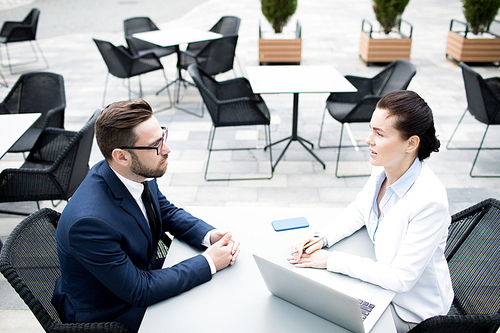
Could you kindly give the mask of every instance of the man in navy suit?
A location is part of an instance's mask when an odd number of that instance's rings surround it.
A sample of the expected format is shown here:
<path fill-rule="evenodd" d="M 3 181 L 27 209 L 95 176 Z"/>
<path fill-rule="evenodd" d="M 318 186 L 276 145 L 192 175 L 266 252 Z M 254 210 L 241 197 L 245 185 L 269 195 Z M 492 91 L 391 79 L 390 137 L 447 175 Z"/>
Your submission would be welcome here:
<path fill-rule="evenodd" d="M 119 102 L 111 104 L 102 111 L 95 124 L 96 140 L 105 159 L 94 166 L 66 206 L 61 216 L 56 232 L 58 252 L 62 276 L 57 280 L 52 301 L 64 322 L 121 322 L 137 332 L 147 306 L 178 294 L 210 280 L 214 273 L 234 263 L 239 253 L 239 242 L 228 232 L 218 230 L 169 202 L 159 190 L 156 179 L 166 172 L 170 150 L 166 143 L 168 130 L 160 125 L 147 102 L 142 99 L 130 102 Z M 195 247 L 206 250 L 201 254 L 181 262 L 173 267 L 162 269 L 163 260 L 157 257 L 158 240 L 165 231 Z M 150 199 L 143 199 L 143 190 L 149 188 Z"/>

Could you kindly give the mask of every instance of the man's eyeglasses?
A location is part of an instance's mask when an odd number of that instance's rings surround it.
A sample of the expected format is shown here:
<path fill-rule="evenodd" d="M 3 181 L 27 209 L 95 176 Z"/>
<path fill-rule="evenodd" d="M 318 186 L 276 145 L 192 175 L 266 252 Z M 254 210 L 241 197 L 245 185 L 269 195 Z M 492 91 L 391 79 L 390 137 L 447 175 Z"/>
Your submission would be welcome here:
<path fill-rule="evenodd" d="M 133 149 L 144 150 L 155 149 L 157 153 L 157 155 L 160 155 L 163 147 L 163 144 L 166 143 L 168 135 L 168 128 L 164 127 L 161 127 L 162 131 L 162 136 L 158 143 L 153 146 L 137 146 L 125 147 L 127 146 L 117 147 L 120 149 Z"/>

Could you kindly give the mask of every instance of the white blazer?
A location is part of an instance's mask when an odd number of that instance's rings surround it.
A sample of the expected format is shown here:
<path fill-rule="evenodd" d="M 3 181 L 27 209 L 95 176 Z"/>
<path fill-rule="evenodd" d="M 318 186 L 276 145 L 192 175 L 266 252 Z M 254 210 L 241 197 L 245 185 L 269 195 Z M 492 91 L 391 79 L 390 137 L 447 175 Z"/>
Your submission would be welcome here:
<path fill-rule="evenodd" d="M 449 213 L 446 189 L 432 171 L 423 162 L 420 174 L 411 188 L 389 211 L 379 224 L 374 244 L 376 261 L 350 254 L 333 251 L 328 260 L 327 267 L 329 271 L 345 274 L 380 286 L 398 293 L 393 300 L 398 315 L 405 321 L 417 323 L 436 315 L 444 315 L 448 313 L 454 296 L 448 267 L 444 253 L 451 218 Z M 375 230 L 371 230 L 367 223 L 376 191 L 375 180 L 377 174 L 383 172 L 383 168 L 375 167 L 371 176 L 363 189 L 352 203 L 328 226 L 319 231 L 326 236 L 329 246 L 348 236 L 365 225 L 372 241 Z"/>

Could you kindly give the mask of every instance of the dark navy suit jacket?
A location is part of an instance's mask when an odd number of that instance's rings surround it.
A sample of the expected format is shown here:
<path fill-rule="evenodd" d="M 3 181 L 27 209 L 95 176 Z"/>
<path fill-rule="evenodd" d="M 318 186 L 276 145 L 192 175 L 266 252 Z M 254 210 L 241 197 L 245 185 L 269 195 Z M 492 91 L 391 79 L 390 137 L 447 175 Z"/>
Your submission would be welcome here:
<path fill-rule="evenodd" d="M 137 203 L 123 183 L 118 178 L 106 161 L 101 161 L 92 168 L 86 178 L 66 206 L 60 218 L 56 232 L 58 253 L 62 274 L 57 281 L 52 301 L 64 322 L 120 322 L 137 331 L 147 306 L 176 295 L 211 279 L 211 272 L 207 260 L 201 255 L 196 256 L 167 269 L 161 269 L 161 263 L 156 262 L 157 244 L 153 244 L 152 234 L 149 225 Z M 170 232 L 175 237 L 199 248 L 206 233 L 213 228 L 208 224 L 171 204 L 159 190 L 156 181 L 152 180 L 149 185 L 156 214 L 161 217 L 162 230 Z"/>

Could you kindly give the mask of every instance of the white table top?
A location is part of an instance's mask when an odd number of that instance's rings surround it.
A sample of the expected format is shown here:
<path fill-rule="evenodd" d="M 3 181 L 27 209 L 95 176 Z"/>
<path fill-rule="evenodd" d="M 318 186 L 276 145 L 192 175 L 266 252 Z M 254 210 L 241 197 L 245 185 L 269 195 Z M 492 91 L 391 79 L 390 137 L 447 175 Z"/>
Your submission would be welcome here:
<path fill-rule="evenodd" d="M 289 65 L 283 66 L 252 66 L 246 67 L 247 76 L 255 93 L 265 94 L 268 93 L 318 93 L 341 92 L 355 92 L 358 90 L 337 70 L 331 66 L 311 66 Z"/>
<path fill-rule="evenodd" d="M 291 332 L 349 332 L 344 329 L 326 320 L 278 298 L 269 293 L 251 254 L 256 253 L 281 264 L 290 266 L 286 260 L 292 244 L 304 233 L 312 232 L 329 221 L 340 210 L 332 208 L 218 207 L 186 207 L 186 210 L 220 229 L 231 230 L 241 243 L 241 252 L 235 264 L 214 275 L 212 280 L 180 295 L 149 306 L 138 333 L 161 332 Z M 174 239 L 164 266 L 169 267 L 187 258 L 197 255 L 200 251 Z M 305 216 L 310 224 L 309 228 L 275 232 L 271 224 L 272 220 L 299 216 Z M 395 332 L 391 311 L 387 309 L 371 333 Z M 367 251 L 361 246 L 352 252 Z M 326 274 L 330 274 L 323 270 L 314 270 Z"/>
<path fill-rule="evenodd" d="M 0 131 L 1 135 L 0 144 L 0 159 L 17 141 L 36 121 L 41 115 L 41 113 L 25 113 L 21 114 L 0 114 Z"/>
<path fill-rule="evenodd" d="M 205 41 L 217 39 L 222 37 L 223 35 L 216 33 L 208 31 L 189 28 L 184 28 L 180 29 L 176 29 L 175 31 L 163 30 L 158 30 L 138 33 L 131 35 L 134 37 L 160 46 L 165 47 L 195 42 Z"/>

